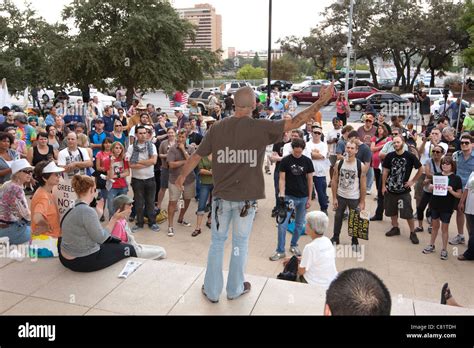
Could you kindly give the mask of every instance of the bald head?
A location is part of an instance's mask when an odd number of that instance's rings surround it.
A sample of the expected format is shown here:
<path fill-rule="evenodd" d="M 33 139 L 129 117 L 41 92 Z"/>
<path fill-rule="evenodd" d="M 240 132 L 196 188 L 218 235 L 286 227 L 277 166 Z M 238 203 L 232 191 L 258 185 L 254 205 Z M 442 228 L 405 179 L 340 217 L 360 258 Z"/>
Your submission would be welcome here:
<path fill-rule="evenodd" d="M 252 88 L 248 87 L 243 87 L 237 90 L 237 91 L 234 96 L 234 99 L 235 107 L 244 109 L 249 108 L 254 109 L 256 106 L 256 101 L 255 94 Z"/>

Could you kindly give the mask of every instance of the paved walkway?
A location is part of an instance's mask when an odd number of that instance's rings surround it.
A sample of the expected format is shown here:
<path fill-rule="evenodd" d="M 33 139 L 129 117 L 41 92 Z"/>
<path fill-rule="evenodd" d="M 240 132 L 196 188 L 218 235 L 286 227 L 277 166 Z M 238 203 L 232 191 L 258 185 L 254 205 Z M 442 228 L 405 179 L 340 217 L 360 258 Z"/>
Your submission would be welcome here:
<path fill-rule="evenodd" d="M 148 261 L 126 281 L 116 278 L 123 266 L 123 262 L 108 269 L 90 274 L 81 274 L 68 271 L 56 260 L 41 260 L 35 263 L 26 260 L 18 262 L 0 258 L 0 313 L 56 314 L 105 314 L 109 312 L 129 314 L 219 313 L 232 314 L 322 313 L 324 294 L 318 291 L 319 300 L 314 296 L 315 292 L 309 286 L 274 280 L 283 267 L 282 263 L 269 261 L 269 256 L 275 251 L 277 240 L 277 230 L 275 220 L 269 216 L 273 205 L 273 176 L 265 175 L 267 199 L 260 201 L 249 244 L 249 255 L 246 273 L 253 286 L 251 294 L 244 299 L 230 303 L 221 296 L 221 305 L 213 307 L 203 303 L 200 290 L 203 280 L 210 240 L 210 230 L 204 226 L 199 237 L 190 237 L 194 227 L 175 226 L 175 236 L 171 238 L 166 236 L 167 222 L 161 225 L 161 231 L 157 233 L 146 229 L 135 234 L 138 242 L 164 246 L 168 254 L 168 261 Z M 430 236 L 427 232 L 417 233 L 421 243 L 415 246 L 410 242 L 406 222 L 401 223 L 402 236 L 387 238 L 384 234 L 390 227 L 389 219 L 381 222 L 372 222 L 370 226 L 369 241 L 361 241 L 362 254 L 353 254 L 350 247 L 350 238 L 347 234 L 347 223 L 344 223 L 341 238 L 342 247 L 338 250 L 336 262 L 338 271 L 356 267 L 365 267 L 380 276 L 390 290 L 394 303 L 403 304 L 408 300 L 408 312 L 422 313 L 422 309 L 416 310 L 418 301 L 428 301 L 437 311 L 442 283 L 448 282 L 457 301 L 464 306 L 474 308 L 474 272 L 474 263 L 457 261 L 456 256 L 464 252 L 466 245 L 448 246 L 449 260 L 443 261 L 439 259 L 440 236 L 436 244 L 437 252 L 430 255 L 422 255 L 422 249 L 427 245 Z M 195 222 L 196 202 L 193 201 L 185 217 L 186 221 Z M 367 210 L 375 211 L 375 184 L 371 196 L 367 196 Z M 228 269 L 231 247 L 229 240 L 225 250 L 224 270 Z M 308 236 L 301 236 L 300 243 L 301 250 L 311 240 Z M 330 231 L 327 236 L 332 237 L 334 212 L 330 211 Z M 450 225 L 450 237 L 456 234 L 455 220 Z M 311 209 L 319 209 L 317 201 L 312 201 Z M 287 249 L 291 236 L 287 235 Z M 444 305 L 439 311 L 446 310 Z M 182 293 L 186 297 L 180 300 Z M 412 298 L 415 305 L 410 305 Z"/>

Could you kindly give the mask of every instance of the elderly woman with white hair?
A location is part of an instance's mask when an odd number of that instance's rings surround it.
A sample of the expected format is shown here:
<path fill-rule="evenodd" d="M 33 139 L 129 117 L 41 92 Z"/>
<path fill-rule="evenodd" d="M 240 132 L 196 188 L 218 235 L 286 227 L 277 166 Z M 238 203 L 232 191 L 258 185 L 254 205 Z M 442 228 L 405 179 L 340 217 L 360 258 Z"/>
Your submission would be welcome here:
<path fill-rule="evenodd" d="M 298 258 L 299 263 L 298 272 L 298 280 L 301 282 L 319 286 L 326 290 L 337 275 L 335 260 L 336 254 L 335 249 L 329 238 L 323 235 L 327 232 L 329 220 L 326 214 L 320 211 L 313 211 L 306 214 L 306 234 L 310 236 L 313 241 L 306 245 L 302 253 L 302 256 Z"/>

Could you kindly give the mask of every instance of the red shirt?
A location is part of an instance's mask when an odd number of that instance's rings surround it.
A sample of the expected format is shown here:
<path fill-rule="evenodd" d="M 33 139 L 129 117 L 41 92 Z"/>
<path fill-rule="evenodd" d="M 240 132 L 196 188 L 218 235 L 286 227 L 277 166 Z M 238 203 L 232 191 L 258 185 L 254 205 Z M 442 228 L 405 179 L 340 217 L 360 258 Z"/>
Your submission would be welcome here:
<path fill-rule="evenodd" d="M 129 169 L 129 164 L 127 160 L 114 159 L 112 164 L 113 170 L 114 175 L 120 174 L 121 177 L 117 179 L 118 178 L 114 179 L 115 181 L 112 186 L 112 188 L 125 188 L 127 187 L 127 183 L 125 177 L 123 177 L 123 173 L 128 169 Z M 104 168 L 108 171 L 109 171 L 111 162 L 108 158 L 104 163 Z"/>

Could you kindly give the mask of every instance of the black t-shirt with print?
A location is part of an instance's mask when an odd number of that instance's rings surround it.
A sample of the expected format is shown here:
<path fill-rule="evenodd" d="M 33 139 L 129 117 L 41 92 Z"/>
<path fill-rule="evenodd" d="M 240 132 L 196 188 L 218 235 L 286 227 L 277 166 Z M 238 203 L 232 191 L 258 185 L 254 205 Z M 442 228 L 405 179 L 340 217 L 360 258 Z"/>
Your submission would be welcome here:
<path fill-rule="evenodd" d="M 308 191 L 307 174 L 315 172 L 312 161 L 307 157 L 303 155 L 299 158 L 297 158 L 292 155 L 288 155 L 281 160 L 280 167 L 280 172 L 285 172 L 285 195 L 293 196 L 299 198 L 308 197 Z"/>
<path fill-rule="evenodd" d="M 403 154 L 399 155 L 395 152 L 388 153 L 382 164 L 383 168 L 389 169 L 389 174 L 386 181 L 386 187 L 389 193 L 401 194 L 406 193 L 412 190 L 404 187 L 405 183 L 409 181 L 413 168 L 418 169 L 421 167 L 421 163 L 414 155 L 409 152 L 405 151 Z"/>
<path fill-rule="evenodd" d="M 454 197 L 451 193 L 447 192 L 447 196 L 438 196 L 432 195 L 431 201 L 430 203 L 431 209 L 440 212 L 453 212 L 457 204 L 458 199 Z M 448 186 L 452 187 L 454 191 L 456 191 L 462 188 L 462 182 L 461 178 L 457 175 L 451 174 L 448 180 Z M 443 173 L 438 173 L 433 176 L 441 176 Z"/>

